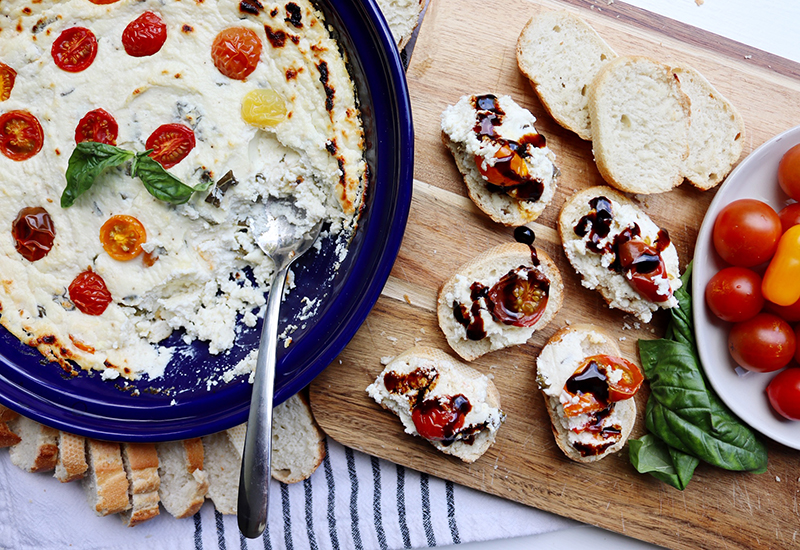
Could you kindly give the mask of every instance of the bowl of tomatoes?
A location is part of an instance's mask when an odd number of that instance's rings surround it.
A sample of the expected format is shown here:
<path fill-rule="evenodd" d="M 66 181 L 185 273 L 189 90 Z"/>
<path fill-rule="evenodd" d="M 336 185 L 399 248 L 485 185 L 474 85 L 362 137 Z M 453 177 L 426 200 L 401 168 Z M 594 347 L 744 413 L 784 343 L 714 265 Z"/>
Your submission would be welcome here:
<path fill-rule="evenodd" d="M 800 130 L 799 126 L 772 138 L 745 158 L 728 177 L 710 205 L 700 229 L 695 249 L 692 291 L 694 303 L 693 312 L 699 356 L 709 382 L 726 405 L 745 422 L 768 437 L 795 449 L 800 449 Z"/>

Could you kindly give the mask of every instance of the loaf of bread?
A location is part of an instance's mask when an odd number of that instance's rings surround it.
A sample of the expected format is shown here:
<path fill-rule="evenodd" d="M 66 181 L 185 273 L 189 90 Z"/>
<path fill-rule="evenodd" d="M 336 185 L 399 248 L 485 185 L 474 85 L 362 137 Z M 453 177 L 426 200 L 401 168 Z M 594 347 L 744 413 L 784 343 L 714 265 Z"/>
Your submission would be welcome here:
<path fill-rule="evenodd" d="M 473 202 L 495 222 L 511 226 L 519 226 L 537 219 L 554 196 L 559 171 L 555 164 L 555 154 L 547 147 L 544 137 L 534 128 L 535 116 L 517 104 L 508 96 L 497 97 L 491 94 L 462 96 L 457 103 L 446 108 L 441 117 L 442 139 L 452 154 L 458 169 L 462 175 L 469 195 Z"/>
<path fill-rule="evenodd" d="M 130 507 L 128 495 L 129 484 L 124 468 L 119 443 L 89 439 L 86 441 L 88 470 L 83 482 L 84 488 L 91 507 L 99 517 L 122 512 Z"/>
<path fill-rule="evenodd" d="M 420 20 L 420 15 L 425 4 L 425 0 L 377 0 L 378 5 L 389 26 L 393 37 L 399 49 L 403 49 L 410 39 Z"/>
<path fill-rule="evenodd" d="M 455 456 L 468 463 L 474 462 L 483 455 L 494 442 L 498 431 L 505 418 L 505 414 L 500 408 L 500 398 L 496 388 L 490 379 L 476 370 L 455 360 L 441 350 L 425 347 L 415 347 L 405 351 L 391 361 L 366 390 L 369 396 L 384 408 L 390 410 L 400 418 L 406 433 L 422 437 L 443 453 Z"/>
<path fill-rule="evenodd" d="M 592 131 L 592 149 L 599 172 L 608 183 L 619 190 L 632 193 L 660 193 L 669 191 L 683 182 L 685 162 L 689 154 L 690 101 L 673 74 L 671 67 L 650 58 L 639 57 L 619 57 L 603 65 L 595 77 L 589 89 L 588 107 Z"/>
<path fill-rule="evenodd" d="M 129 490 L 128 495 L 130 507 L 120 515 L 124 524 L 131 527 L 155 517 L 160 513 L 159 505 L 160 499 L 158 492 L 160 485 L 160 477 L 158 472 L 159 460 L 155 444 L 151 443 L 122 443 L 122 450 L 123 464 L 129 484 Z"/>
<path fill-rule="evenodd" d="M 564 204 L 558 218 L 558 227 L 566 257 L 579 275 L 584 287 L 598 290 L 610 307 L 630 313 L 646 324 L 651 320 L 653 312 L 661 308 L 671 308 L 679 305 L 673 293 L 681 286 L 678 254 L 666 231 L 658 227 L 649 216 L 624 195 L 606 186 L 595 186 L 573 194 Z M 657 253 L 658 265 L 651 271 L 645 271 L 645 263 L 624 265 L 628 261 L 619 254 L 620 246 L 628 248 L 628 241 L 642 252 Z M 640 278 L 646 279 L 637 287 Z"/>
<path fill-rule="evenodd" d="M 86 474 L 88 470 L 88 464 L 86 458 L 86 442 L 85 437 L 65 432 L 59 430 L 58 439 L 58 460 L 55 469 L 54 476 L 62 482 L 68 482 L 83 478 Z"/>
<path fill-rule="evenodd" d="M 209 487 L 208 477 L 204 469 L 204 453 L 202 441 L 199 437 L 186 440 L 157 443 L 156 447 L 159 460 L 158 472 L 160 477 L 159 496 L 162 504 L 167 512 L 179 519 L 192 516 L 199 510 L 203 503 Z"/>
<path fill-rule="evenodd" d="M 560 125 L 574 132 L 584 140 L 592 139 L 591 125 L 588 108 L 588 88 L 602 65 L 618 56 L 594 29 L 579 17 L 567 11 L 543 10 L 528 21 L 518 39 L 516 50 L 517 61 L 520 71 L 529 81 L 545 108 Z"/>
<path fill-rule="evenodd" d="M 489 352 L 527 342 L 535 332 L 546 326 L 555 316 L 562 304 L 563 285 L 559 271 L 552 259 L 544 251 L 519 243 L 507 243 L 492 248 L 457 269 L 456 273 L 441 286 L 437 302 L 437 312 L 439 325 L 453 350 L 466 361 L 471 361 Z"/>
<path fill-rule="evenodd" d="M 552 429 L 557 445 L 572 460 L 586 463 L 596 461 L 623 448 L 636 421 L 636 406 L 633 398 L 610 402 L 606 397 L 587 392 L 585 398 L 581 389 L 571 393 L 567 388 L 568 383 L 579 368 L 585 366 L 590 358 L 601 355 L 620 357 L 620 351 L 615 342 L 598 327 L 590 325 L 576 325 L 562 329 L 555 333 L 543 348 L 537 358 L 537 379 L 551 422 Z M 608 369 L 595 364 L 599 368 L 589 383 L 579 387 L 585 389 L 598 386 L 620 374 L 615 374 L 615 369 Z M 596 411 L 587 406 L 587 412 L 580 412 L 583 403 L 582 398 L 590 401 L 596 398 Z M 566 413 L 565 406 L 572 405 L 570 413 Z M 597 394 L 603 391 L 596 389 Z"/>

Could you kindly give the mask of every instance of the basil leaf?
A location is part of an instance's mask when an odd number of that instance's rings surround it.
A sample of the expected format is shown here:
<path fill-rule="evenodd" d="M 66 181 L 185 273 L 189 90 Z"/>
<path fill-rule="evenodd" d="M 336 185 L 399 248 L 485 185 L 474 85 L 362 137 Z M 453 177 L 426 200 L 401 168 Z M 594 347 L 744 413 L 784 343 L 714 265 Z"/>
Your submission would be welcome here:
<path fill-rule="evenodd" d="M 157 199 L 177 205 L 187 202 L 195 191 L 204 191 L 214 182 L 209 181 L 193 188 L 185 184 L 164 169 L 162 165 L 149 156 L 150 150 L 136 154 L 132 167 L 132 175 L 141 179 L 146 189 Z"/>
<path fill-rule="evenodd" d="M 117 147 L 101 143 L 91 142 L 78 143 L 69 160 L 66 175 L 67 185 L 62 193 L 61 200 L 61 207 L 66 208 L 72 205 L 78 197 L 91 188 L 97 178 L 104 170 L 121 165 L 134 157 L 133 153 Z"/>
<path fill-rule="evenodd" d="M 699 462 L 697 458 L 672 448 L 651 434 L 647 434 L 638 440 L 630 440 L 629 445 L 629 456 L 632 464 L 639 473 L 649 473 L 656 478 L 680 490 L 684 490 L 691 478 Z"/>
<path fill-rule="evenodd" d="M 692 314 L 692 299 L 690 291 L 692 267 L 692 263 L 690 263 L 681 277 L 682 287 L 675 292 L 675 296 L 679 303 L 678 307 L 670 309 L 671 320 L 666 333 L 665 338 L 670 339 L 689 344 L 694 351 L 696 348 L 696 342 L 694 336 Z"/>

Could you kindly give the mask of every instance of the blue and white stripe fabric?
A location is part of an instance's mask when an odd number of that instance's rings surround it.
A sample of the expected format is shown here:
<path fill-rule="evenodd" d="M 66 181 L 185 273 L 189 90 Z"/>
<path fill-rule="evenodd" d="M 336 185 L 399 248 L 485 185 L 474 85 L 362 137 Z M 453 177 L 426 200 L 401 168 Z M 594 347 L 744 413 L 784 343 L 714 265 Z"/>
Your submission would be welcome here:
<path fill-rule="evenodd" d="M 257 539 L 244 539 L 239 532 L 236 517 L 218 514 L 209 500 L 192 519 L 176 520 L 163 511 L 158 518 L 132 528 L 125 527 L 118 517 L 95 517 L 79 482 L 62 484 L 49 474 L 28 474 L 11 465 L 7 450 L 0 451 L 0 549 L 41 550 L 72 548 L 79 550 L 130 548 L 150 550 L 391 550 L 403 548 L 424 548 L 542 533 L 575 525 L 572 521 L 446 481 L 346 448 L 328 438 L 326 444 L 328 453 L 322 465 L 308 480 L 290 486 L 272 481 L 269 525 L 263 536 Z"/>

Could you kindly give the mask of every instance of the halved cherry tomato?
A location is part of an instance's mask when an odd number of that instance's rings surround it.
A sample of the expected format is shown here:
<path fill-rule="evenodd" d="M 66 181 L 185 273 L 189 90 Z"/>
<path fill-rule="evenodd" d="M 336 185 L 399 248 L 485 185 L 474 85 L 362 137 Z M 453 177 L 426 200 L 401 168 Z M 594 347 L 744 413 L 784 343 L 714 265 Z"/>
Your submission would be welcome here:
<path fill-rule="evenodd" d="M 664 261 L 657 249 L 638 239 L 632 239 L 620 244 L 618 248 L 618 258 L 625 277 L 636 291 L 645 298 L 655 303 L 667 301 L 672 295 L 672 290 L 668 280 L 667 270 Z"/>
<path fill-rule="evenodd" d="M 35 156 L 42 148 L 44 140 L 43 129 L 35 116 L 25 111 L 11 111 L 0 116 L 0 151 L 7 157 L 15 161 L 23 161 Z"/>
<path fill-rule="evenodd" d="M 800 200 L 800 143 L 789 149 L 782 157 L 778 167 L 778 182 L 782 190 L 794 200 Z"/>
<path fill-rule="evenodd" d="M 778 214 L 781 222 L 782 230 L 785 233 L 790 228 L 795 225 L 800 225 L 800 203 L 792 203 L 780 210 Z"/>
<path fill-rule="evenodd" d="M 116 121 L 113 116 L 103 109 L 96 109 L 87 113 L 79 122 L 76 128 L 75 135 L 75 139 L 76 143 L 87 142 L 85 141 L 102 143 L 110 145 L 116 145 L 116 141 L 118 134 L 118 126 Z"/>
<path fill-rule="evenodd" d="M 791 361 L 795 354 L 796 348 L 796 338 L 794 332 L 788 323 L 775 315 L 768 313 L 760 313 L 754 317 L 746 321 L 733 325 L 728 337 L 728 345 L 731 355 L 738 365 L 748 370 L 761 373 L 770 372 L 783 368 Z"/>
<path fill-rule="evenodd" d="M 441 441 L 452 440 L 463 425 L 465 416 L 471 408 L 468 400 L 461 394 L 450 397 L 441 397 L 433 399 L 428 399 L 417 403 L 412 410 L 412 420 L 418 433 L 423 438 L 434 441 Z"/>
<path fill-rule="evenodd" d="M 505 324 L 520 327 L 529 327 L 535 325 L 544 313 L 548 300 L 550 282 L 540 271 L 529 267 L 521 266 L 504 275 L 488 292 L 488 297 L 491 304 L 491 313 L 494 318 Z"/>
<path fill-rule="evenodd" d="M 762 281 L 762 293 L 766 299 L 780 306 L 788 306 L 800 299 L 800 226 L 793 226 L 781 236 L 777 249 L 768 266 Z"/>
<path fill-rule="evenodd" d="M 52 219 L 47 211 L 42 207 L 26 207 L 21 209 L 13 223 L 12 230 L 16 250 L 26 259 L 31 262 L 37 261 L 49 253 L 52 248 L 55 238 L 55 229 Z"/>
<path fill-rule="evenodd" d="M 753 267 L 769 260 L 775 252 L 782 232 L 780 218 L 772 207 L 761 201 L 753 199 L 740 199 L 730 203 L 720 210 L 713 227 L 713 239 L 715 250 L 729 264 L 741 267 Z"/>
<path fill-rule="evenodd" d="M 485 159 L 479 155 L 475 155 L 475 161 L 482 176 L 491 184 L 502 187 L 511 187 L 519 185 L 527 178 L 529 174 L 527 166 L 524 160 L 518 153 L 513 145 L 507 144 L 503 144 L 498 151 L 494 154 L 495 164 L 491 166 L 487 165 L 484 169 Z"/>
<path fill-rule="evenodd" d="M 167 37 L 167 28 L 162 19 L 156 14 L 150 11 L 146 11 L 136 19 L 127 25 L 122 36 L 122 42 L 125 50 L 130 56 L 137 57 L 143 57 L 153 55 L 159 51 L 165 42 Z"/>
<path fill-rule="evenodd" d="M 101 315 L 112 301 L 112 297 L 104 281 L 101 276 L 91 271 L 86 271 L 79 274 L 68 287 L 69 294 L 70 298 L 80 312 L 89 315 Z"/>
<path fill-rule="evenodd" d="M 255 70 L 259 61 L 262 50 L 262 42 L 256 33 L 249 29 L 241 27 L 233 27 L 221 31 L 216 37 L 212 45 L 211 54 L 215 66 L 223 75 L 236 80 L 243 80 Z"/>
<path fill-rule="evenodd" d="M 1 62 L 0 63 L 0 101 L 4 101 L 9 98 L 15 82 L 17 72 L 9 66 Z"/>
<path fill-rule="evenodd" d="M 142 253 L 142 245 L 146 240 L 146 230 L 139 220 L 134 217 L 125 215 L 115 215 L 104 223 L 100 231 L 100 240 L 105 251 L 115 260 L 126 261 L 133 259 Z"/>
<path fill-rule="evenodd" d="M 150 156 L 161 164 L 166 169 L 173 167 L 186 157 L 195 146 L 195 139 L 194 132 L 189 127 L 179 124 L 166 124 L 157 128 L 146 141 L 146 149 L 154 149 Z"/>
<path fill-rule="evenodd" d="M 73 27 L 63 31 L 53 43 L 51 50 L 52 57 L 59 68 L 68 72 L 80 72 L 89 67 L 96 57 L 98 47 L 95 35 L 88 29 L 81 27 Z"/>
<path fill-rule="evenodd" d="M 713 313 L 721 320 L 731 322 L 741 322 L 751 318 L 761 311 L 765 301 L 761 291 L 761 277 L 755 272 L 747 268 L 731 266 L 723 269 L 716 273 L 709 281 L 705 290 L 705 296 L 706 302 Z"/>
<path fill-rule="evenodd" d="M 642 385 L 644 377 L 638 366 L 624 358 L 610 355 L 601 354 L 586 358 L 567 381 L 564 390 L 569 394 L 577 398 L 564 405 L 565 416 L 576 416 L 605 409 L 609 403 L 619 401 L 633 397 Z"/>
<path fill-rule="evenodd" d="M 800 420 L 800 368 L 794 367 L 790 367 L 777 374 L 769 383 L 766 390 L 769 401 L 774 410 L 784 417 L 790 420 Z"/>

